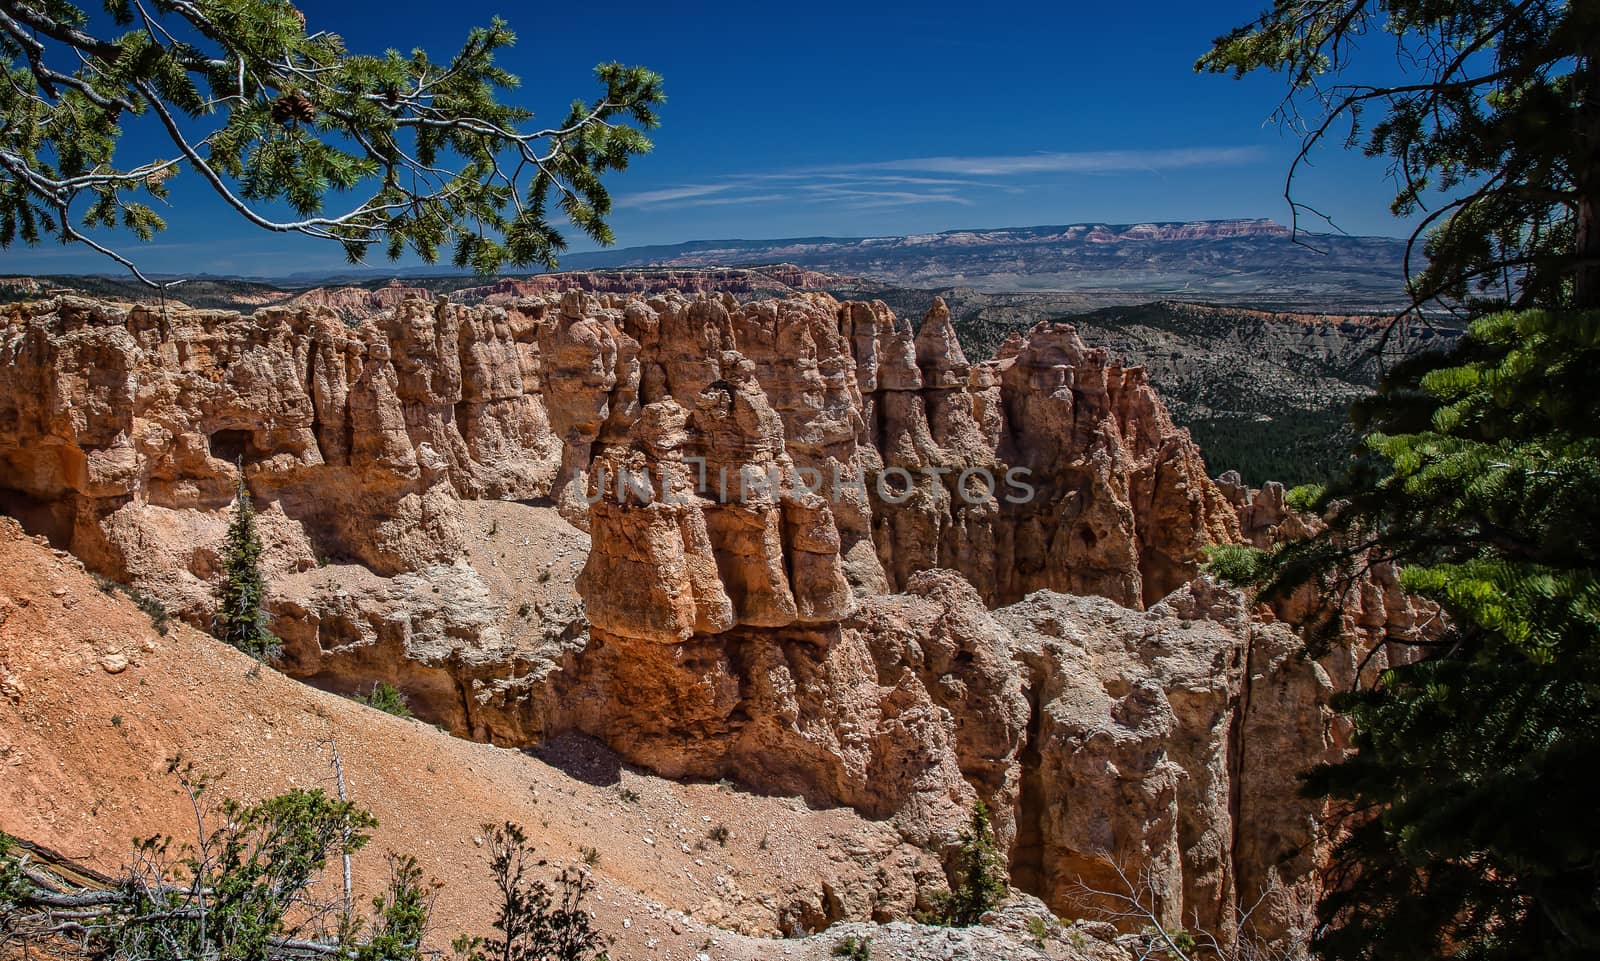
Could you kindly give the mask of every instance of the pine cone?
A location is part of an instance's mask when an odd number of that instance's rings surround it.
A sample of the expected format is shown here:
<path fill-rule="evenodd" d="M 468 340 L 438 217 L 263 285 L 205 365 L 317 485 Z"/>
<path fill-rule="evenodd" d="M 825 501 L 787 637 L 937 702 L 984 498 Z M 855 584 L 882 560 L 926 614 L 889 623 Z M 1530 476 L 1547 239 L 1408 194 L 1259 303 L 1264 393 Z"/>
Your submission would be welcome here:
<path fill-rule="evenodd" d="M 292 122 L 309 123 L 313 122 L 316 114 L 315 107 L 310 99 L 299 93 L 285 94 L 274 101 L 271 110 L 271 116 L 274 122 L 286 125 Z"/>
<path fill-rule="evenodd" d="M 290 6 L 290 12 L 298 21 L 301 29 L 304 30 L 307 21 L 304 13 L 296 7 Z"/>

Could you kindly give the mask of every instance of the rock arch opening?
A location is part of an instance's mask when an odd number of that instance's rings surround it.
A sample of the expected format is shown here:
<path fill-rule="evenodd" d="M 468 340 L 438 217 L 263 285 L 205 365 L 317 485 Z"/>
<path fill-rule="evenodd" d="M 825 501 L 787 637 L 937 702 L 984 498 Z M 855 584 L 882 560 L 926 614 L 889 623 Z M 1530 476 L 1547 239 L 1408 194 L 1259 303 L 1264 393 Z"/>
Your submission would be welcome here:
<path fill-rule="evenodd" d="M 233 463 L 246 462 L 254 459 L 254 447 L 252 431 L 237 429 L 224 429 L 210 433 L 208 440 L 209 451 L 213 457 Z"/>

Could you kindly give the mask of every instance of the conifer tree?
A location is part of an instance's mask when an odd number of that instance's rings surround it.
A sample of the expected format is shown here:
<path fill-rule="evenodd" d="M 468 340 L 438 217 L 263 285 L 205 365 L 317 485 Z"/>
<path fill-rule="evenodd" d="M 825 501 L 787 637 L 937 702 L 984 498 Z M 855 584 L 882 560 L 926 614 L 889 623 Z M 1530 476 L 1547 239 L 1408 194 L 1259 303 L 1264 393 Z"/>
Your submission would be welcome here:
<path fill-rule="evenodd" d="M 1429 261 L 1411 280 L 1417 299 L 1440 298 L 1475 320 L 1456 347 L 1399 363 L 1354 414 L 1362 440 L 1344 476 L 1324 488 L 1296 491 L 1295 502 L 1327 518 L 1324 532 L 1266 553 L 1234 548 L 1216 554 L 1215 570 L 1272 598 L 1313 584 L 1326 601 L 1306 630 L 1313 654 L 1340 632 L 1343 602 L 1372 563 L 1395 562 L 1407 590 L 1439 602 L 1444 634 L 1417 646 L 1371 685 L 1335 701 L 1354 723 L 1352 756 L 1311 773 L 1306 788 L 1342 815 L 1313 947 L 1330 959 L 1572 959 L 1600 957 L 1600 821 L 1594 818 L 1593 772 L 1600 767 L 1600 398 L 1592 384 L 1600 353 L 1600 225 L 1595 200 L 1600 178 L 1600 5 L 1549 0 L 1277 0 L 1258 20 L 1222 38 L 1200 66 L 1219 71 L 1278 70 L 1291 81 L 1284 117 L 1308 122 L 1308 149 L 1338 124 L 1371 154 L 1391 156 L 1400 182 L 1396 212 L 1419 213 Z M 1401 81 L 1352 78 L 1361 40 L 1381 32 L 1411 76 Z"/>
<path fill-rule="evenodd" d="M 1264 554 L 1237 549 L 1220 554 L 1217 567 L 1278 597 L 1313 581 L 1329 599 L 1312 639 L 1332 637 L 1342 616 L 1338 600 L 1374 560 L 1401 564 L 1403 586 L 1442 605 L 1448 627 L 1418 661 L 1386 669 L 1375 687 L 1346 693 L 1335 704 L 1354 721 L 1354 756 L 1311 773 L 1306 789 L 1350 811 L 1328 880 L 1316 945 L 1324 957 L 1339 959 L 1505 958 L 1575 959 L 1600 957 L 1600 823 L 1595 820 L 1594 772 L 1600 769 L 1600 397 L 1590 382 L 1600 366 L 1600 315 L 1531 311 L 1482 317 L 1450 355 L 1421 357 L 1395 370 L 1378 395 L 1360 407 L 1366 445 L 1346 477 L 1324 490 L 1297 493 L 1331 518 L 1326 533 Z"/>
<path fill-rule="evenodd" d="M 437 62 L 421 49 L 360 55 L 286 0 L 102 0 L 106 18 L 66 0 L 4 0 L 0 6 L 0 206 L 0 248 L 19 238 L 32 246 L 48 236 L 97 249 L 156 287 L 106 233 L 123 229 L 146 241 L 166 225 L 147 199 L 164 200 L 174 175 L 190 170 L 219 202 L 256 227 L 334 242 L 356 263 L 375 245 L 393 260 L 409 249 L 428 264 L 449 248 L 456 266 L 489 273 L 505 265 L 551 265 L 567 241 L 551 223 L 552 203 L 569 222 L 599 243 L 610 243 L 610 197 L 600 178 L 648 150 L 662 97 L 661 77 L 643 68 L 604 63 L 594 70 L 602 92 L 594 101 L 573 100 L 560 123 L 536 129 L 531 111 L 500 101 L 520 80 L 495 62 L 516 37 L 500 18 L 470 32 L 458 53 Z"/>
<path fill-rule="evenodd" d="M 995 840 L 986 805 L 980 800 L 973 808 L 968 826 L 962 834 L 953 869 L 956 882 L 950 893 L 939 902 L 935 913 L 939 922 L 946 925 L 966 927 L 978 924 L 984 915 L 1002 903 L 1008 893 L 1004 861 Z"/>
<path fill-rule="evenodd" d="M 272 660 L 282 651 L 278 640 L 267 630 L 267 615 L 264 609 L 266 586 L 260 567 L 262 545 L 257 530 L 252 502 L 241 471 L 233 510 L 223 548 L 223 576 L 217 587 L 218 606 L 213 631 L 217 638 L 262 661 Z"/>
<path fill-rule="evenodd" d="M 1234 548 L 1217 553 L 1213 569 L 1272 598 L 1313 584 L 1326 601 L 1307 629 L 1312 654 L 1340 632 L 1343 602 L 1372 563 L 1396 562 L 1406 589 L 1439 602 L 1444 634 L 1417 645 L 1369 686 L 1335 701 L 1354 723 L 1352 756 L 1311 773 L 1306 786 L 1341 815 L 1313 948 L 1329 959 L 1572 959 L 1600 957 L 1600 828 L 1592 785 L 1600 760 L 1600 396 L 1591 382 L 1600 365 L 1600 151 L 1600 4 L 1550 0 L 1276 0 L 1257 20 L 1222 38 L 1199 66 L 1216 71 L 1276 70 L 1291 82 L 1281 116 L 1304 126 L 1307 151 L 1332 131 L 1392 161 L 1399 183 L 1395 212 L 1418 214 L 1428 262 L 1410 278 L 1418 301 L 1437 298 L 1473 318 L 1466 336 L 1449 351 L 1407 359 L 1354 411 L 1361 442 L 1344 476 L 1323 488 L 1296 491 L 1295 503 L 1327 518 L 1320 535 L 1264 553 Z M 1374 62 L 1356 52 L 1370 38 L 1395 51 L 1405 78 L 1354 76 Z"/>

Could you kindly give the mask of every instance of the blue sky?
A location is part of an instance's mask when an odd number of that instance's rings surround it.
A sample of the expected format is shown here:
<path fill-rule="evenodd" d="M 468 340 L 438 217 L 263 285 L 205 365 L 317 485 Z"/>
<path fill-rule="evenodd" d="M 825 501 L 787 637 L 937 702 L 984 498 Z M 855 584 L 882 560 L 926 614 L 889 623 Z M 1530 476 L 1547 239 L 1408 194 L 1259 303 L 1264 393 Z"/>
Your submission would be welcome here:
<path fill-rule="evenodd" d="M 1255 14 L 1264 0 L 1205 2 L 983 4 L 946 2 L 762 4 L 575 3 L 541 8 L 480 0 L 348 0 L 338 2 L 302 2 L 311 26 L 339 32 L 356 51 L 423 46 L 440 59 L 454 51 L 469 27 L 503 15 L 520 37 L 506 64 L 524 80 L 515 97 L 548 120 L 573 97 L 595 93 L 590 68 L 603 59 L 645 64 L 664 74 L 668 99 L 654 152 L 611 181 L 618 243 L 625 246 L 697 239 L 822 235 L 871 236 L 972 227 L 1244 217 L 1287 218 L 1281 183 L 1298 141 L 1267 121 L 1283 90 L 1277 77 L 1232 78 L 1194 74 L 1192 64 L 1214 37 Z M 155 271 L 273 275 L 343 266 L 342 252 L 317 240 L 266 235 L 233 216 L 187 171 L 176 180 L 169 229 L 148 246 L 118 238 L 141 265 Z M 1328 210 L 1351 233 L 1402 234 L 1386 208 L 1392 192 L 1383 163 L 1327 148 L 1300 183 L 1304 198 Z M 60 272 L 116 269 L 87 250 L 51 246 L 0 251 L 0 271 Z M 127 146 L 158 149 L 154 138 L 139 130 Z M 571 249 L 592 247 L 579 236 Z"/>

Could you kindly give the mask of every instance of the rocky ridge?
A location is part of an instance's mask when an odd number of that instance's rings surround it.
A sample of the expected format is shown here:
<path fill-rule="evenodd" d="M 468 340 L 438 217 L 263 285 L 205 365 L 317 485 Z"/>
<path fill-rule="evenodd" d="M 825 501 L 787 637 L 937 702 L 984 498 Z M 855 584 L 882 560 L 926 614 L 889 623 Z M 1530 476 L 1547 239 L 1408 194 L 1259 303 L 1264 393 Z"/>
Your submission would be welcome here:
<path fill-rule="evenodd" d="M 1105 887 L 1107 858 L 1150 874 L 1163 918 L 1234 936 L 1239 908 L 1270 895 L 1250 935 L 1295 940 L 1303 928 L 1317 854 L 1316 809 L 1293 796 L 1293 772 L 1343 750 L 1343 730 L 1324 704 L 1371 646 L 1419 629 L 1403 594 L 1376 584 L 1346 648 L 1317 663 L 1300 660 L 1291 628 L 1195 576 L 1206 544 L 1278 536 L 1281 494 L 1213 483 L 1188 435 L 1174 427 L 1140 368 L 1123 368 L 1064 325 L 1041 325 L 979 364 L 965 358 L 941 302 L 916 330 L 880 303 L 840 303 L 818 294 L 740 304 L 733 296 L 627 298 L 573 293 L 477 306 L 409 299 L 352 326 L 328 305 L 237 314 L 108 304 L 66 297 L 8 308 L 0 328 L 0 507 L 102 573 L 155 593 L 190 620 L 204 622 L 227 507 L 240 468 L 260 510 L 286 671 L 336 689 L 393 677 L 428 716 L 474 738 L 521 746 L 580 731 L 662 774 L 734 778 L 752 787 L 853 807 L 929 851 L 948 850 L 973 799 L 990 803 L 1017 882 L 1061 914 L 1084 915 L 1083 887 Z"/>
<path fill-rule="evenodd" d="M 858 278 L 842 277 L 781 263 L 749 268 L 645 269 L 597 271 L 574 271 L 537 275 L 520 279 L 503 279 L 492 284 L 466 287 L 451 292 L 450 299 L 464 303 L 504 303 L 520 298 L 564 293 L 569 290 L 580 290 L 598 294 L 648 294 L 675 291 L 687 295 L 728 293 L 739 297 L 755 296 L 781 296 L 798 291 L 827 289 L 845 283 L 860 283 Z"/>

